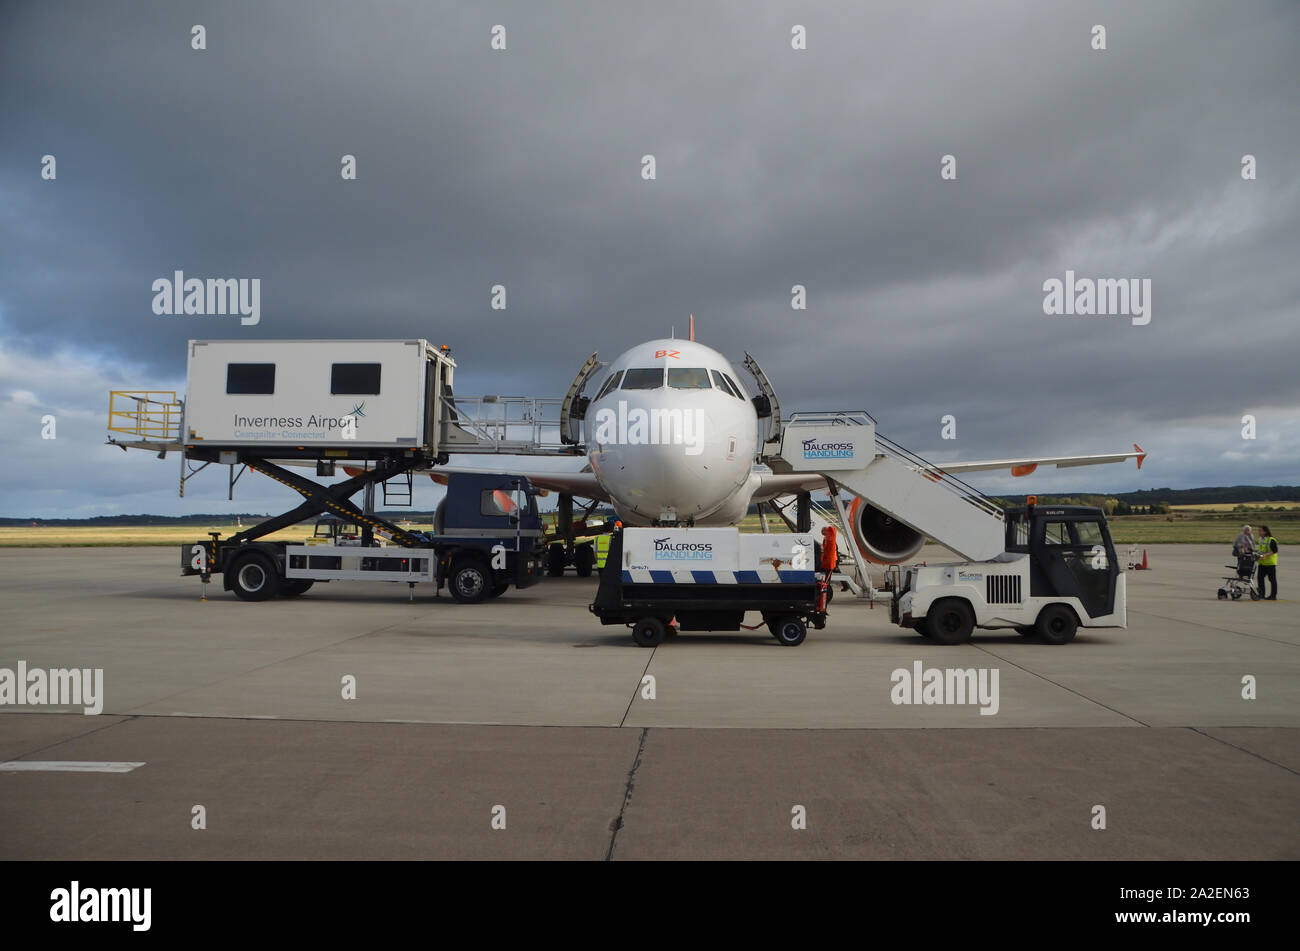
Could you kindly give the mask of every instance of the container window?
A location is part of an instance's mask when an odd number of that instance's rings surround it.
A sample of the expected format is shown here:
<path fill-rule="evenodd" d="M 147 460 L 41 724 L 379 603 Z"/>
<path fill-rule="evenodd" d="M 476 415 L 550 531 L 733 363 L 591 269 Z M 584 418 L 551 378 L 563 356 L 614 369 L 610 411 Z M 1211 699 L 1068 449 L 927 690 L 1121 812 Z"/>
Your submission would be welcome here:
<path fill-rule="evenodd" d="M 378 395 L 380 391 L 381 365 L 377 363 L 336 363 L 332 365 L 331 380 L 331 395 Z"/>
<path fill-rule="evenodd" d="M 227 370 L 227 394 L 273 394 L 275 390 L 275 364 L 229 363 Z"/>

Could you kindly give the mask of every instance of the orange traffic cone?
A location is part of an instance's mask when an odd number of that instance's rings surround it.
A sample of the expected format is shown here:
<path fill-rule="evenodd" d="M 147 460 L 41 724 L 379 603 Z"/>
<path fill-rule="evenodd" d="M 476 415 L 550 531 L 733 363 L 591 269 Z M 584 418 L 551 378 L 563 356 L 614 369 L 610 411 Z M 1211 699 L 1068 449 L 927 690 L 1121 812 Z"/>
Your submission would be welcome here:
<path fill-rule="evenodd" d="M 1142 561 L 1140 566 L 1142 570 L 1149 570 L 1147 552 L 1144 548 Z"/>

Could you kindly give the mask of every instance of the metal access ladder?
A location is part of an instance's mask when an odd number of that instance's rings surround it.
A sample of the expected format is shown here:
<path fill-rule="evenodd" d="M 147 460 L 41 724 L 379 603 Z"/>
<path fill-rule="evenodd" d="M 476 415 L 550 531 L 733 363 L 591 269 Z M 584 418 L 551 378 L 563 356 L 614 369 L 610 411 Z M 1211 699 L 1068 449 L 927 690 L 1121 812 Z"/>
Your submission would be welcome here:
<path fill-rule="evenodd" d="M 972 561 L 990 560 L 1004 550 L 1005 518 L 1001 508 L 977 490 L 877 433 L 874 420 L 864 411 L 795 414 L 784 424 L 780 454 L 767 461 L 776 472 L 816 472 L 905 524 Z"/>

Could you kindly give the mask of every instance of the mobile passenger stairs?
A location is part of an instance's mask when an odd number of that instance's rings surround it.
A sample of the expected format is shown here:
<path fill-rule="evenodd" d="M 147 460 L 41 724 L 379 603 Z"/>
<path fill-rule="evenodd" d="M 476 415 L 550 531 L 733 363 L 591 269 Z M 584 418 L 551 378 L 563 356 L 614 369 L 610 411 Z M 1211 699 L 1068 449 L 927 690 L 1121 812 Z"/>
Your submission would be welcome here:
<path fill-rule="evenodd" d="M 817 473 L 827 480 L 831 505 L 811 504 L 804 494 L 780 497 L 769 503 L 792 530 L 836 524 L 841 562 L 840 573 L 832 579 L 843 582 L 860 596 L 874 599 L 875 593 L 865 561 L 852 543 L 853 525 L 841 489 L 859 498 L 887 516 L 974 562 L 993 558 L 1003 550 L 1006 523 L 1002 509 L 982 493 L 927 460 L 878 434 L 875 420 L 865 411 L 798 412 L 782 422 L 764 460 L 775 473 Z"/>

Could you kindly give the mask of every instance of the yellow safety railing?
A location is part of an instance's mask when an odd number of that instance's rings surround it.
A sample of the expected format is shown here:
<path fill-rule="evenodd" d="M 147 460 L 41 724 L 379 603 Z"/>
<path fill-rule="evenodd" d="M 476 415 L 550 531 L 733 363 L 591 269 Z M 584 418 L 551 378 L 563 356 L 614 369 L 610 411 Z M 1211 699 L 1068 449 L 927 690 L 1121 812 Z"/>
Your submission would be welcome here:
<path fill-rule="evenodd" d="M 177 399 L 175 391 L 124 390 L 110 392 L 110 405 L 108 430 L 113 433 L 148 439 L 179 440 L 182 404 Z"/>

